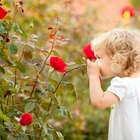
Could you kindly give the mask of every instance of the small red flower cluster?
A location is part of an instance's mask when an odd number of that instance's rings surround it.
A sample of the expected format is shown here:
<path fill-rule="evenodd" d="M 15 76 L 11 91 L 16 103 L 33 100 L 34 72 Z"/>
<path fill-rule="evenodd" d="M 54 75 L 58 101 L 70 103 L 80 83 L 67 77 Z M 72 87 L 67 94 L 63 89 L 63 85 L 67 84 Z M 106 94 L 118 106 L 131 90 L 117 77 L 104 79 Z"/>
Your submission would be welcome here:
<path fill-rule="evenodd" d="M 60 72 L 64 73 L 62 72 L 67 72 L 66 67 L 67 65 L 61 58 L 54 56 L 53 55 L 50 59 L 50 66 L 54 68 L 56 71 Z"/>
<path fill-rule="evenodd" d="M 129 13 L 130 17 L 136 16 L 135 15 L 135 11 L 133 7 L 129 6 L 126 6 L 121 9 L 121 14 L 123 18 L 126 12 Z"/>
<path fill-rule="evenodd" d="M 2 20 L 7 14 L 7 12 L 4 8 L 0 6 L 0 20 Z"/>
<path fill-rule="evenodd" d="M 84 46 L 83 53 L 84 53 L 86 58 L 92 60 L 96 60 L 96 57 L 94 53 L 91 48 L 91 44 L 89 43 Z"/>
<path fill-rule="evenodd" d="M 20 124 L 24 126 L 29 125 L 32 123 L 33 119 L 32 120 L 32 115 L 29 113 L 26 113 L 22 114 L 22 115 L 20 119 Z"/>

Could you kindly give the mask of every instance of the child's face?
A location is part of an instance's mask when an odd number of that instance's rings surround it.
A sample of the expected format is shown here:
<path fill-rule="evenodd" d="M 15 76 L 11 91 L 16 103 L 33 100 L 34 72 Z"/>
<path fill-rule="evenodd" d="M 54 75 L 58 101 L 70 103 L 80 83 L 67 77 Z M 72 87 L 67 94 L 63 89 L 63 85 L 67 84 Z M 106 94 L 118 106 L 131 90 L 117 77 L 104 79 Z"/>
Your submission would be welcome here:
<path fill-rule="evenodd" d="M 98 64 L 100 68 L 100 72 L 103 77 L 110 77 L 114 76 L 114 74 L 111 69 L 111 60 L 109 56 L 102 50 L 101 49 L 99 50 L 100 49 L 95 49 L 94 52 L 96 56 L 97 60 L 96 58 L 96 63 Z"/>

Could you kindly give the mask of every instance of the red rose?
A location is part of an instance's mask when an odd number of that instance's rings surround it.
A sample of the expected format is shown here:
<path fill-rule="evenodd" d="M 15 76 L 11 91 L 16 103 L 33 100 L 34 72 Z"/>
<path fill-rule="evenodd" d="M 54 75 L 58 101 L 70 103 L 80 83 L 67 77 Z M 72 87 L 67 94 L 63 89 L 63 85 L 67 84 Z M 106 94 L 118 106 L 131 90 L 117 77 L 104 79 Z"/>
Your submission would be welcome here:
<path fill-rule="evenodd" d="M 32 123 L 32 115 L 29 113 L 26 113 L 22 114 L 22 115 L 20 119 L 20 124 L 24 126 L 29 125 Z"/>
<path fill-rule="evenodd" d="M 58 57 L 52 56 L 50 59 L 50 66 L 54 68 L 56 71 L 61 72 L 67 72 L 67 70 L 65 69 L 67 65 L 66 64 L 62 59 Z"/>
<path fill-rule="evenodd" d="M 83 54 L 84 53 L 86 58 L 92 60 L 96 60 L 96 58 L 93 51 L 92 51 L 90 43 L 86 44 L 83 50 Z"/>
<path fill-rule="evenodd" d="M 121 14 L 124 18 L 126 13 L 127 14 L 128 13 L 130 17 L 136 16 L 135 15 L 135 11 L 133 7 L 129 6 L 126 6 L 122 8 L 121 13 Z"/>
<path fill-rule="evenodd" d="M 3 10 L 3 7 L 0 6 L 0 20 L 4 18 L 7 14 L 7 12 L 4 8 Z"/>

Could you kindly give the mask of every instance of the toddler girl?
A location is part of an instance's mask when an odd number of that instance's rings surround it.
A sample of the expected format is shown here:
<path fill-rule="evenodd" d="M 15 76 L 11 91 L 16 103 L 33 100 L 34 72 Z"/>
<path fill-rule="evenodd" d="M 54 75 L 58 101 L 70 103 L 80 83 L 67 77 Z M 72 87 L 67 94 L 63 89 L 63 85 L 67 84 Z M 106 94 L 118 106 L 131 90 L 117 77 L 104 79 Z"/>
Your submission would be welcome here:
<path fill-rule="evenodd" d="M 110 119 L 109 124 L 109 131 L 108 140 L 140 140 L 140 36 L 139 32 L 135 30 L 125 29 L 115 29 L 108 32 L 102 34 L 93 40 L 91 44 L 94 52 L 97 58 L 95 62 L 91 62 L 90 60 L 87 60 L 87 71 L 89 78 L 90 94 L 90 98 L 92 103 L 96 108 L 103 109 L 112 105 L 114 105 L 111 111 Z M 105 92 L 102 90 L 100 82 L 99 75 L 107 78 L 114 77 L 111 81 L 110 85 Z"/>

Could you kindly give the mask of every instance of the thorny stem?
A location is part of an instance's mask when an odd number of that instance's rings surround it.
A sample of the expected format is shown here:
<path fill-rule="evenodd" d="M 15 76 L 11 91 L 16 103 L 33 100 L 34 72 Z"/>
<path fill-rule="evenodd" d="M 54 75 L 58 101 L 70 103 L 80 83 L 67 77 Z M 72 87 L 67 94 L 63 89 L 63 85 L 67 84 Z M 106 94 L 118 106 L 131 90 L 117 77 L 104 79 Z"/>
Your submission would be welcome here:
<path fill-rule="evenodd" d="M 15 72 L 14 85 L 14 87 L 16 87 L 17 81 L 17 68 L 16 66 Z M 21 57 L 20 57 L 19 61 L 21 61 L 23 57 L 24 53 L 25 46 L 22 51 Z"/>
<path fill-rule="evenodd" d="M 37 75 L 34 82 L 36 83 L 34 84 L 32 90 L 30 94 L 30 97 L 31 99 L 34 92 L 35 88 L 37 84 L 38 79 L 41 73 L 44 69 L 46 64 L 47 59 L 49 58 L 53 50 L 55 42 L 55 39 L 53 39 L 53 40 L 50 52 L 49 53 L 45 60 L 41 69 Z M 54 34 L 56 35 L 57 31 L 56 29 Z"/>
<path fill-rule="evenodd" d="M 56 87 L 54 93 L 55 94 L 60 85 L 62 81 L 66 75 L 67 74 L 72 71 L 80 68 L 85 66 L 85 64 L 78 66 L 64 73 L 62 77 Z M 49 112 L 51 107 L 52 103 L 53 100 L 51 98 L 47 111 Z"/>

